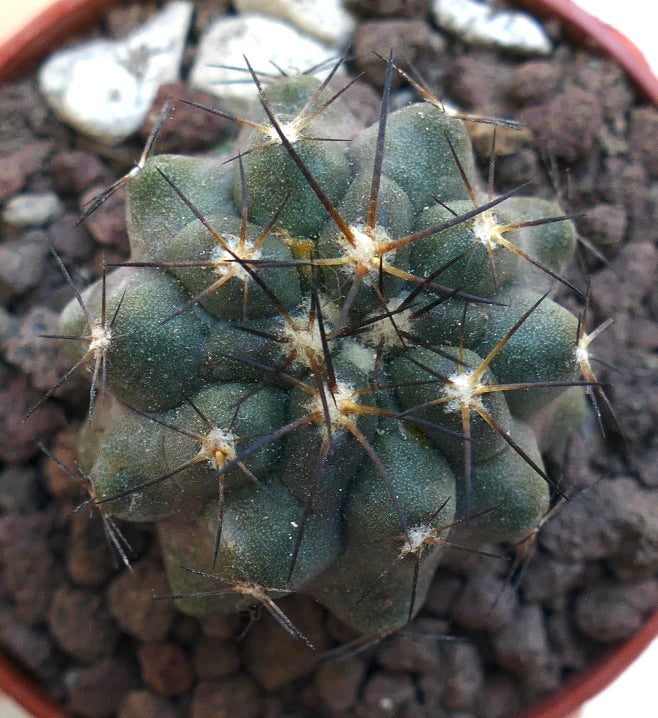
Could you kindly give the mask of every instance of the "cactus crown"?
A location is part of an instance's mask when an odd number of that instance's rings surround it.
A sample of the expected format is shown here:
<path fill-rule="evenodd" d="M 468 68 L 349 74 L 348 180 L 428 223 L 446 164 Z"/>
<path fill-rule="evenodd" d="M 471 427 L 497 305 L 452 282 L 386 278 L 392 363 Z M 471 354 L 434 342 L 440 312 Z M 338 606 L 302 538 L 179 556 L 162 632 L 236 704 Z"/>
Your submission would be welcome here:
<path fill-rule="evenodd" d="M 579 321 L 545 294 L 572 256 L 576 239 L 573 225 L 555 203 L 514 193 L 494 197 L 492 178 L 482 191 L 465 125 L 433 100 L 389 112 L 389 90 L 394 64 L 389 60 L 379 123 L 364 129 L 325 82 L 303 75 L 276 81 L 264 89 L 252 70 L 261 98 L 262 118 L 243 124 L 240 150 L 229 158 L 156 155 L 144 160 L 127 178 L 128 226 L 132 257 L 70 303 L 61 316 L 62 335 L 82 337 L 75 364 L 93 366 L 92 412 L 96 384 L 110 389 L 83 430 L 80 453 L 96 499 L 108 517 L 156 522 L 172 588 L 182 609 L 196 615 L 232 610 L 244 602 L 260 601 L 294 634 L 296 630 L 271 600 L 292 590 L 310 594 L 359 631 L 380 636 L 408 622 L 420 608 L 445 544 L 475 547 L 484 542 L 517 540 L 527 535 L 548 509 L 550 490 L 540 454 L 582 419 L 582 382 L 577 381 L 589 339 Z"/>

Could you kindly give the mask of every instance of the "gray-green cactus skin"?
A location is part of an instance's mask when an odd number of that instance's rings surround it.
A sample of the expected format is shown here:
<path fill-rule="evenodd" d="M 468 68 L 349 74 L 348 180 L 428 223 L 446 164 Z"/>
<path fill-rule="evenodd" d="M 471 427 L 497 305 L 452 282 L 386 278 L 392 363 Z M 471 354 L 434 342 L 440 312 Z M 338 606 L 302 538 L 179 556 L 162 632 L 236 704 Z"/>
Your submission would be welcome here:
<path fill-rule="evenodd" d="M 197 615 L 229 611 L 256 597 L 302 592 L 315 598 L 359 632 L 381 635 L 403 626 L 420 609 L 446 542 L 473 548 L 485 543 L 520 541 L 548 510 L 550 489 L 540 456 L 583 420 L 583 388 L 568 388 L 577 378 L 578 319 L 544 294 L 572 257 L 577 239 L 571 221 L 557 219 L 563 211 L 553 202 L 514 195 L 496 204 L 481 191 L 465 123 L 427 102 L 402 108 L 364 129 L 337 97 L 310 76 L 275 81 L 265 89 L 261 122 L 241 138 L 239 158 L 153 155 L 127 181 L 127 221 L 132 260 L 86 290 L 82 303 L 73 300 L 62 313 L 61 334 L 85 337 L 80 356 L 103 348 L 109 391 L 82 432 L 80 459 L 104 512 L 123 520 L 156 523 L 172 589 L 182 610 Z M 89 324 L 102 313 L 107 319 L 103 336 Z"/>

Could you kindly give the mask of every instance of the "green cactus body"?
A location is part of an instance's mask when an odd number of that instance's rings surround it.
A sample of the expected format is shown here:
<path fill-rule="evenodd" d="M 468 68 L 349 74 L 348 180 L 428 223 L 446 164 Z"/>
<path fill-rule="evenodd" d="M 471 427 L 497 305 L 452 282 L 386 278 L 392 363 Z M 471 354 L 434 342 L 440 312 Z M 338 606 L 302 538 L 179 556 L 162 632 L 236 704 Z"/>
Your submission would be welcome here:
<path fill-rule="evenodd" d="M 406 536 L 401 530 L 399 519 L 381 477 L 372 464 L 366 464 L 355 479 L 345 504 L 344 514 L 346 551 L 332 566 L 311 583 L 310 592 L 344 621 L 360 626 L 360 630 L 374 634 L 392 630 L 405 624 L 423 602 L 441 553 L 424 542 L 431 537 L 447 537 L 448 530 L 444 529 L 455 517 L 456 477 L 447 461 L 423 439 L 415 435 L 396 422 L 392 422 L 377 436 L 374 446 L 388 470 L 408 523 Z M 414 572 L 417 568 L 420 581 L 414 582 Z"/>
<path fill-rule="evenodd" d="M 549 507 L 549 488 L 538 446 L 547 453 L 562 440 L 556 426 L 577 426 L 582 417 L 582 388 L 567 389 L 577 376 L 578 321 L 536 289 L 553 281 L 574 253 L 574 229 L 555 204 L 516 196 L 481 210 L 493 198 L 480 197 L 469 138 L 463 123 L 428 103 L 402 108 L 366 129 L 316 80 L 305 76 L 279 80 L 265 89 L 262 118 L 243 138 L 235 159 L 152 156 L 127 179 L 128 227 L 133 261 L 111 273 L 64 309 L 61 333 L 83 338 L 77 360 L 106 359 L 109 390 L 82 434 L 81 457 L 96 496 L 108 513 L 127 520 L 156 522 L 173 591 L 183 611 L 202 615 L 298 591 L 310 594 L 359 631 L 380 636 L 405 624 L 420 608 L 447 540 L 473 548 L 484 542 L 517 540 L 530 532 Z"/>

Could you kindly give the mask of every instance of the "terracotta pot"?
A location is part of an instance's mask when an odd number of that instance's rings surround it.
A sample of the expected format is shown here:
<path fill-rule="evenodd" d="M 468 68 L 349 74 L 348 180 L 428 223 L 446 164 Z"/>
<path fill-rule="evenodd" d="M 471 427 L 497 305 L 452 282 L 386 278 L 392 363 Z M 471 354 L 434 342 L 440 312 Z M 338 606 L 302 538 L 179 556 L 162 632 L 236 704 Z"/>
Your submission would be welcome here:
<path fill-rule="evenodd" d="M 53 0 L 42 12 L 28 20 L 24 27 L 3 43 L 0 40 L 0 82 L 16 79 L 26 74 L 57 44 L 90 24 L 101 15 L 105 8 L 112 4 L 116 4 L 118 0 Z"/>
<path fill-rule="evenodd" d="M 565 683 L 561 691 L 533 704 L 520 712 L 513 718 L 567 718 L 587 701 L 605 689 L 626 669 L 630 666 L 658 635 L 658 612 L 657 610 L 636 635 L 620 646 L 612 649 L 584 671 Z"/>
<path fill-rule="evenodd" d="M 54 0 L 51 5 L 0 46 L 0 82 L 18 78 L 30 71 L 53 46 L 90 24 L 109 5 L 116 4 L 119 0 Z M 658 105 L 658 78 L 654 75 L 642 54 L 629 40 L 614 29 L 588 14 L 569 0 L 516 0 L 518 4 L 544 18 L 557 18 L 563 23 L 575 41 L 610 55 L 626 70 L 646 99 Z M 564 685 L 561 691 L 523 710 L 514 718 L 567 718 L 585 702 L 604 689 L 637 658 L 658 634 L 658 610 L 637 634 L 621 646 L 611 650 L 589 668 Z M 0 655 L 0 687 L 37 718 L 69 718 L 69 714 L 48 697 L 37 683 L 7 658 Z"/>
<path fill-rule="evenodd" d="M 0 688 L 36 718 L 71 718 L 68 714 L 50 698 L 38 684 L 26 673 L 19 668 L 7 657 L 0 654 Z"/>
<path fill-rule="evenodd" d="M 560 20 L 574 43 L 583 45 L 589 49 L 607 54 L 617 61 L 634 81 L 640 93 L 653 104 L 658 104 L 658 78 L 651 69 L 645 57 L 631 41 L 614 28 L 589 14 L 570 0 L 515 0 L 515 3 L 542 18 L 556 18 Z"/>

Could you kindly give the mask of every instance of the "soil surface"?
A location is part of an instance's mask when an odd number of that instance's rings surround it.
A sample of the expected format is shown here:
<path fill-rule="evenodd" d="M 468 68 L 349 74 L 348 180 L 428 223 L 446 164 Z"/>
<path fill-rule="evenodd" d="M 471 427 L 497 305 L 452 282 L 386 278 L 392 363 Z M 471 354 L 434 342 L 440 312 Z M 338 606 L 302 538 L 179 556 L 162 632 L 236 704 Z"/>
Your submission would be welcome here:
<path fill-rule="evenodd" d="M 506 563 L 479 556 L 445 555 L 422 613 L 406 629 L 359 652 L 337 650 L 356 636 L 310 600 L 295 596 L 280 601 L 286 613 L 315 645 L 334 652 L 330 661 L 285 633 L 268 615 L 251 612 L 199 620 L 181 615 L 170 602 L 151 599 L 168 593 L 156 540 L 148 527 L 123 526 L 133 549 L 133 574 L 112 556 L 100 514 L 84 506 L 84 489 L 39 448 L 40 443 L 63 464 L 74 467 L 76 436 L 85 415 L 85 377 L 71 378 L 26 422 L 26 413 L 69 367 L 60 343 L 38 336 L 56 332 L 57 315 L 72 293 L 47 247 L 52 243 L 80 287 L 99 277 L 102 251 L 109 262 L 126 258 L 123 195 L 118 192 L 83 223 L 76 224 L 82 205 L 131 168 L 141 151 L 140 138 L 115 148 L 99 147 L 59 124 L 40 97 L 33 77 L 0 88 L 0 203 L 19 193 L 55 193 L 65 209 L 53 220 L 32 228 L 0 225 L 0 643 L 75 713 L 92 718 L 332 717 L 337 718 L 503 718 L 559 686 L 607 650 L 635 633 L 658 604 L 658 445 L 655 431 L 657 416 L 658 293 L 652 292 L 658 261 L 658 152 L 658 110 L 643 104 L 615 64 L 564 44 L 558 24 L 547 27 L 558 45 L 550 59 L 524 60 L 466 47 L 450 37 L 439 38 L 421 3 L 350 1 L 362 14 L 348 71 L 365 73 L 348 95 L 361 115 L 375 120 L 384 67 L 370 52 L 386 53 L 393 42 L 400 64 L 412 63 L 437 96 L 451 100 L 468 112 L 521 119 L 525 130 L 497 129 L 496 190 L 502 193 L 530 180 L 533 194 L 561 200 L 581 234 L 580 260 L 567 278 L 582 287 L 591 282 L 588 331 L 615 317 L 593 346 L 598 374 L 626 440 L 604 406 L 605 440 L 594 415 L 561 456 L 546 457 L 553 476 L 570 500 L 555 498 L 553 515 L 520 547 L 486 547 L 514 558 Z M 182 104 L 161 138 L 160 151 L 203 151 L 236 131 Z M 97 32 L 124 33 L 148 11 L 130 5 L 110 11 Z M 482 169 L 486 172 L 493 125 L 473 124 L 471 128 Z M 394 92 L 396 107 L 414 99 L 413 91 L 402 80 Z M 560 289 L 560 301 L 578 313 L 583 307 L 574 295 Z M 187 58 L 188 64 L 207 8 L 199 13 Z"/>

